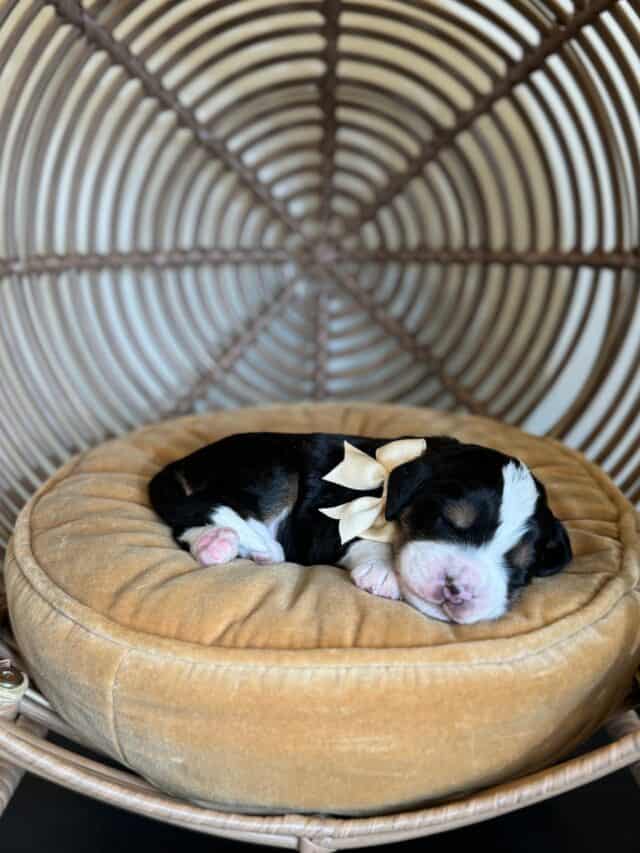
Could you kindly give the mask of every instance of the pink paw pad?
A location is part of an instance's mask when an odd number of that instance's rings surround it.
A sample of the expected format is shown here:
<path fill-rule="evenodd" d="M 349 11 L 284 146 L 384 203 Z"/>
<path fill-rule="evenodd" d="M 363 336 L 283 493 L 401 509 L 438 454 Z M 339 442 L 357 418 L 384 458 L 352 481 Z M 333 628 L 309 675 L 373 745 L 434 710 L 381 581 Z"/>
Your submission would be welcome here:
<path fill-rule="evenodd" d="M 192 554 L 202 565 L 207 566 L 225 563 L 233 559 L 238 554 L 239 541 L 237 533 L 231 528 L 218 527 L 207 530 L 199 536 L 192 546 Z"/>

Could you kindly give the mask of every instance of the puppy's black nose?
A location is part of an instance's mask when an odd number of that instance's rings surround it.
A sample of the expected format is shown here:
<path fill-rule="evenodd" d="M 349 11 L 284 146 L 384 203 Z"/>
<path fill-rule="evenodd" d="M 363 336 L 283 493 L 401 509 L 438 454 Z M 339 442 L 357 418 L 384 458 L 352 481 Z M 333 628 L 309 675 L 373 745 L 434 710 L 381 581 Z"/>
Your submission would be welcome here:
<path fill-rule="evenodd" d="M 454 596 L 459 596 L 460 592 L 459 588 L 450 580 L 447 580 L 445 585 L 448 591 Z"/>

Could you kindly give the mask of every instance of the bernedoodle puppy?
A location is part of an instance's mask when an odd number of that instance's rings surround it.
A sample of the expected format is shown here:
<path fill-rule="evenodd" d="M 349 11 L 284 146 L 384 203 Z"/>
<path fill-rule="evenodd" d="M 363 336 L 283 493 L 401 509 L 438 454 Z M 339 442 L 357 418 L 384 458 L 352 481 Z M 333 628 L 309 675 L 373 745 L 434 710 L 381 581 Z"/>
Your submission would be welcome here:
<path fill-rule="evenodd" d="M 165 467 L 150 483 L 150 500 L 157 513 L 171 528 L 176 541 L 206 567 L 244 557 L 262 563 L 289 561 L 304 564 L 333 564 L 349 569 L 355 585 L 376 595 L 403 600 L 430 617 L 462 624 L 502 617 L 518 593 L 535 577 L 556 574 L 570 562 L 572 553 L 567 531 L 549 509 L 545 488 L 521 461 L 492 449 L 441 436 L 392 440 L 321 433 L 307 434 L 253 433 L 231 435 Z"/>

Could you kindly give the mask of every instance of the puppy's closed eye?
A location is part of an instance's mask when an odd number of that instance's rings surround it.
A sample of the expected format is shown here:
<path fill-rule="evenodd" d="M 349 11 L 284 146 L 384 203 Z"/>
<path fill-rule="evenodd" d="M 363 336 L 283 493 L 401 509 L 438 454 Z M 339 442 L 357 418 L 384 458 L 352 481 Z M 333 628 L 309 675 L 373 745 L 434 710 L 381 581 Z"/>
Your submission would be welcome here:
<path fill-rule="evenodd" d="M 448 521 L 456 527 L 463 530 L 470 528 L 476 520 L 478 515 L 476 508 L 471 501 L 460 499 L 461 500 L 451 501 L 446 504 L 444 509 L 443 514 Z"/>

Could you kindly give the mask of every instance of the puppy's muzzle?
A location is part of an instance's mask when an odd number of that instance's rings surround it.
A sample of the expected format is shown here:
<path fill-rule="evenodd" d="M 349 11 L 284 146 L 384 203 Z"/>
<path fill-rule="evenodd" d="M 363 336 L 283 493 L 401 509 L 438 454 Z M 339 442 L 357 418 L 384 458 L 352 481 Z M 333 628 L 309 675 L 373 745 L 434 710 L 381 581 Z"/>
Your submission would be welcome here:
<path fill-rule="evenodd" d="M 415 541 L 406 545 L 400 551 L 397 569 L 401 588 L 405 599 L 423 612 L 442 620 L 464 623 L 497 618 L 507 610 L 507 580 L 504 572 L 461 548 L 444 543 Z"/>

